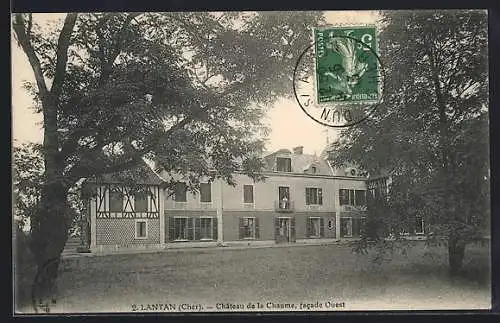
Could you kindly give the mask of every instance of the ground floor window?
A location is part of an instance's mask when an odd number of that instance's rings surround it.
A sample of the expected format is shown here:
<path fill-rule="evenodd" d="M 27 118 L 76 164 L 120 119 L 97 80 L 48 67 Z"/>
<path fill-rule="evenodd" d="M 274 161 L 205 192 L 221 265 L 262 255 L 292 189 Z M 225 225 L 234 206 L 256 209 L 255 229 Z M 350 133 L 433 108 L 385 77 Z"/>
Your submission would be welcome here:
<path fill-rule="evenodd" d="M 254 217 L 244 217 L 240 219 L 239 234 L 239 238 L 242 239 L 257 239 L 258 237 L 258 218 Z"/>
<path fill-rule="evenodd" d="M 192 218 L 188 218 L 187 217 L 183 218 L 174 218 L 173 221 L 173 234 L 174 240 L 192 240 L 192 234 L 190 234 L 190 231 L 192 231 Z"/>
<path fill-rule="evenodd" d="M 212 240 L 217 239 L 217 220 L 215 217 L 203 216 L 201 217 L 174 217 L 170 218 L 169 229 L 169 241 L 189 241 Z"/>
<path fill-rule="evenodd" d="M 309 217 L 307 220 L 307 236 L 310 238 L 319 238 L 323 236 L 324 234 L 324 221 L 322 218 L 318 217 Z"/>
<path fill-rule="evenodd" d="M 214 239 L 213 232 L 213 219 L 211 218 L 199 218 L 200 225 L 199 226 L 199 236 L 201 240 L 210 240 Z"/>
<path fill-rule="evenodd" d="M 138 239 L 146 239 L 147 237 L 147 222 L 144 220 L 138 220 L 137 222 L 136 220 L 135 231 L 135 238 Z"/>
<path fill-rule="evenodd" d="M 340 237 L 360 237 L 364 229 L 366 223 L 366 219 L 364 218 L 359 218 L 345 217 L 340 219 Z"/>

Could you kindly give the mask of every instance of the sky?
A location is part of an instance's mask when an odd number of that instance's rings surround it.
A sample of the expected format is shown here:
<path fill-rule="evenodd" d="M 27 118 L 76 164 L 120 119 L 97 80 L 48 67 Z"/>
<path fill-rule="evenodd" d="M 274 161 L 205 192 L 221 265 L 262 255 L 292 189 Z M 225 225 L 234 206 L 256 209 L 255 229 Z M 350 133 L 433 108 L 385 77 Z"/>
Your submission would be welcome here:
<path fill-rule="evenodd" d="M 272 129 L 268 138 L 266 151 L 275 151 L 282 148 L 291 149 L 297 146 L 304 146 L 304 154 L 320 154 L 325 147 L 327 140 L 331 142 L 337 137 L 337 129 L 321 125 L 310 118 L 305 114 L 295 100 L 279 99 L 270 109 L 264 122 Z M 13 38 L 12 43 L 12 122 L 12 136 L 18 143 L 27 142 L 41 143 L 43 139 L 43 130 L 41 126 L 42 115 L 33 113 L 32 108 L 32 99 L 28 92 L 22 88 L 25 81 L 34 81 L 34 76 L 26 56 L 18 46 Z M 378 11 L 330 11 L 325 13 L 327 23 L 333 25 L 351 25 L 374 24 L 379 18 Z M 35 19 L 42 25 L 61 18 L 65 14 L 36 14 Z"/>

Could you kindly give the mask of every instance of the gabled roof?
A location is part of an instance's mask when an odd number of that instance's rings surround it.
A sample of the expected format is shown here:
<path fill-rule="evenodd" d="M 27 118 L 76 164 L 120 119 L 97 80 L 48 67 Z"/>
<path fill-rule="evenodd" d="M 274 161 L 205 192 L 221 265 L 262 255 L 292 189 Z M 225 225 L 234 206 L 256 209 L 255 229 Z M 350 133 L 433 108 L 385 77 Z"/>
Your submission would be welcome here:
<path fill-rule="evenodd" d="M 146 162 L 142 162 L 136 167 L 132 169 L 118 172 L 114 173 L 103 174 L 97 177 L 93 180 L 89 179 L 88 182 L 95 182 L 118 183 L 132 181 L 136 184 L 159 185 L 163 183 L 163 181 L 151 168 Z"/>

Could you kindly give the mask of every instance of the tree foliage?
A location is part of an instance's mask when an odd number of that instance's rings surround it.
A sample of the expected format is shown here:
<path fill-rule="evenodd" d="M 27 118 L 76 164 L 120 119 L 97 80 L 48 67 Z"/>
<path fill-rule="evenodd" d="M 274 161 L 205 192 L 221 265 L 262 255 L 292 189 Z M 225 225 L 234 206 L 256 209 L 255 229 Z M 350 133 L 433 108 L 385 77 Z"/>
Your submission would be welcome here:
<path fill-rule="evenodd" d="M 52 91 L 57 91 L 57 157 L 64 178 L 70 183 L 82 178 L 126 169 L 141 161 L 142 157 L 155 157 L 166 169 L 196 177 L 206 174 L 210 168 L 217 169 L 217 174 L 229 180 L 233 170 L 247 166 L 249 174 L 255 170 L 249 156 L 263 147 L 257 135 L 262 129 L 260 121 L 263 111 L 258 105 L 268 105 L 279 97 L 290 94 L 289 79 L 294 60 L 310 38 L 304 30 L 321 17 L 312 14 L 240 13 L 185 13 L 179 14 L 139 13 L 124 14 L 94 13 L 66 19 L 66 25 L 74 22 L 74 28 L 43 34 L 32 20 L 19 15 L 15 17 L 16 35 L 21 41 L 27 37 L 38 59 L 43 78 L 37 86 L 45 89 L 36 91 L 42 107 L 46 89 L 43 80 L 53 79 Z M 66 68 L 57 72 L 57 53 L 63 52 L 60 41 L 65 32 L 69 38 Z"/>
<path fill-rule="evenodd" d="M 66 240 L 69 223 L 67 195 L 70 189 L 83 178 L 130 170 L 143 162 L 143 157 L 155 160 L 167 173 L 180 175 L 194 191 L 202 177 L 221 178 L 233 184 L 232 173 L 241 170 L 257 180 L 262 163 L 257 156 L 264 146 L 261 137 L 263 108 L 282 96 L 291 95 L 291 77 L 295 60 L 309 42 L 310 28 L 322 20 L 321 13 L 258 13 L 240 12 L 200 13 L 109 13 L 67 14 L 61 24 L 38 26 L 32 14 L 14 14 L 13 24 L 16 40 L 26 55 L 35 75 L 35 83 L 26 85 L 34 96 L 36 112 L 43 114 L 44 141 L 39 150 L 42 154 L 44 170 L 40 191 L 40 202 L 32 222 L 35 256 L 40 269 L 49 259 L 58 258 Z"/>
<path fill-rule="evenodd" d="M 487 232 L 489 217 L 489 166 L 488 115 L 487 20 L 486 12 L 477 10 L 449 11 L 399 11 L 383 13 L 383 27 L 380 37 L 380 55 L 386 69 L 383 102 L 370 120 L 342 132 L 340 141 L 335 145 L 333 162 L 338 164 L 355 159 L 370 174 L 389 173 L 393 183 L 388 197 L 383 226 L 397 234 L 414 221 L 416 215 L 423 217 L 428 234 L 446 239 L 450 247 L 462 246 Z"/>

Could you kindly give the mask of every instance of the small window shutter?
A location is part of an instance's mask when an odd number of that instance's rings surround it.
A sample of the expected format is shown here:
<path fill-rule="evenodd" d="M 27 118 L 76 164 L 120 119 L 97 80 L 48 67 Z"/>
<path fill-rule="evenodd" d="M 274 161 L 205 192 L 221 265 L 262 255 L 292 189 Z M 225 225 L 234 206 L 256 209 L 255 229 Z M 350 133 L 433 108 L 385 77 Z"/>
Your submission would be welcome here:
<path fill-rule="evenodd" d="M 312 228 L 312 220 L 309 216 L 306 220 L 306 233 L 307 237 L 310 237 L 312 234 L 311 230 Z"/>
<path fill-rule="evenodd" d="M 239 218 L 239 239 L 243 239 L 244 237 L 244 218 L 240 217 L 242 218 Z"/>
<path fill-rule="evenodd" d="M 203 202 L 211 202 L 211 184 L 209 183 L 201 183 L 200 186 L 200 201 Z"/>
<path fill-rule="evenodd" d="M 256 216 L 254 219 L 255 227 L 255 239 L 259 239 L 260 238 L 259 231 L 259 220 Z"/>
<path fill-rule="evenodd" d="M 169 231 L 168 229 L 169 235 L 168 240 L 171 241 L 173 241 L 175 238 L 174 233 L 175 235 L 175 222 L 173 217 L 169 217 L 167 226 L 168 224 Z"/>
<path fill-rule="evenodd" d="M 195 219 L 194 217 L 195 225 L 194 236 L 194 240 L 200 240 L 201 234 L 201 218 L 197 217 Z"/>
<path fill-rule="evenodd" d="M 291 242 L 296 242 L 295 225 L 295 218 L 291 218 L 291 224 L 290 228 L 291 232 Z"/>
<path fill-rule="evenodd" d="M 320 221 L 320 237 L 324 237 L 324 220 L 321 216 Z"/>
<path fill-rule="evenodd" d="M 139 222 L 139 237 L 143 238 L 144 237 L 146 236 L 146 222 Z"/>
<path fill-rule="evenodd" d="M 215 218 L 212 218 L 213 230 L 213 234 L 212 238 L 216 240 L 218 239 L 218 233 L 217 218 L 213 217 Z"/>
<path fill-rule="evenodd" d="M 276 217 L 275 220 L 275 239 L 277 240 L 279 236 L 279 218 Z"/>
<path fill-rule="evenodd" d="M 310 203 L 310 189 L 308 188 L 306 188 L 305 191 L 306 205 L 309 205 Z"/>
<path fill-rule="evenodd" d="M 187 219 L 188 225 L 187 224 L 188 234 L 188 240 L 193 240 L 193 232 L 194 234 L 193 222 L 194 218 L 191 217 Z"/>
<path fill-rule="evenodd" d="M 320 188 L 318 188 L 318 204 L 321 205 L 323 204 L 322 197 L 323 193 L 322 195 L 322 189 Z"/>
<path fill-rule="evenodd" d="M 254 203 L 253 194 L 253 186 L 251 185 L 244 185 L 244 203 Z"/>

